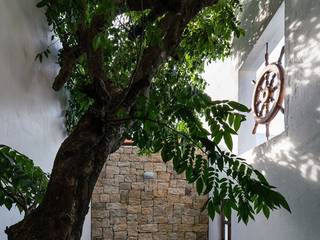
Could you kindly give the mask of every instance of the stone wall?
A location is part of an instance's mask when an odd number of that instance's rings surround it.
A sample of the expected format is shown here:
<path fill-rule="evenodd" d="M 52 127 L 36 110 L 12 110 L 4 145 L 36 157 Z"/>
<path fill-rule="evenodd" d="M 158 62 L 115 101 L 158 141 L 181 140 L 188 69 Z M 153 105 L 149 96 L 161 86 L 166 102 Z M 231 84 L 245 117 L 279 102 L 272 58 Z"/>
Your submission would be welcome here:
<path fill-rule="evenodd" d="M 203 196 L 199 197 L 196 192 L 193 186 L 188 184 L 184 178 L 184 175 L 177 175 L 173 170 L 172 163 L 163 163 L 159 155 L 145 156 L 138 156 L 136 147 L 128 146 L 123 146 L 108 159 L 95 188 L 92 199 L 92 240 L 99 240 L 127 239 L 132 240 L 165 240 L 170 239 L 204 240 L 208 239 L 208 219 L 205 212 L 201 213 L 201 209 L 207 198 Z M 145 172 L 154 173 L 154 178 L 149 178 L 143 177 Z"/>

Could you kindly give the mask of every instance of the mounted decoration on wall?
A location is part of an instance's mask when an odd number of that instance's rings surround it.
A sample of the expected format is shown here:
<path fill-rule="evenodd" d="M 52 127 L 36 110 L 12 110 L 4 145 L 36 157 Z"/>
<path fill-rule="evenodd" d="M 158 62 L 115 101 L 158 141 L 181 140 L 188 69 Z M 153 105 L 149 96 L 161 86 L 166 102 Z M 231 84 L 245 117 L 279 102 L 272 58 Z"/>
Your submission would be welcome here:
<path fill-rule="evenodd" d="M 279 57 L 277 62 L 269 63 L 268 43 L 266 43 L 265 63 L 265 67 L 257 81 L 253 81 L 254 85 L 255 85 L 253 94 L 252 103 L 252 110 L 254 115 L 255 125 L 252 134 L 256 134 L 257 128 L 259 124 L 266 125 L 266 136 L 269 140 L 270 133 L 269 129 L 271 121 L 273 120 L 280 110 L 284 113 L 283 105 L 284 97 L 284 90 L 285 86 L 284 81 L 284 69 L 282 65 L 282 60 L 284 53 L 284 46 L 283 46 Z"/>

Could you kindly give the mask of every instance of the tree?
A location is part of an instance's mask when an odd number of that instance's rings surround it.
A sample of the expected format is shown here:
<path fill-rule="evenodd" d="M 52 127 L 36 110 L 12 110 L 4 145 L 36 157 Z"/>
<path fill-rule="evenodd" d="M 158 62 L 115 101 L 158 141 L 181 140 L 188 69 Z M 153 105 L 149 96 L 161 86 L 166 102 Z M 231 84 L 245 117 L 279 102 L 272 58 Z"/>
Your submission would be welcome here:
<path fill-rule="evenodd" d="M 27 240 L 33 239 L 50 240 L 57 239 L 80 240 L 82 227 L 94 186 L 108 155 L 116 151 L 126 138 L 131 138 L 144 153 L 160 152 L 164 161 L 172 160 L 176 171 L 185 174 L 190 183 L 196 182 L 198 194 L 206 194 L 213 189 L 213 195 L 205 205 L 211 218 L 217 213 L 223 212 L 229 218 L 232 210 L 237 212 L 238 218 L 246 223 L 262 210 L 268 216 L 270 210 L 283 207 L 290 211 L 288 204 L 282 195 L 274 190 L 261 173 L 227 150 L 222 150 L 218 145 L 223 138 L 230 151 L 232 150 L 232 138 L 245 118 L 242 113 L 250 110 L 246 107 L 234 101 L 213 101 L 204 92 L 205 83 L 201 77 L 205 62 L 224 58 L 229 54 L 232 37 L 243 34 L 236 17 L 241 7 L 238 0 L 47 0 L 43 0 L 36 6 L 44 7 L 49 25 L 62 44 L 59 56 L 60 71 L 55 80 L 52 88 L 59 92 L 65 85 L 70 93 L 70 102 L 67 117 L 67 125 L 71 134 L 62 144 L 56 156 L 45 196 L 41 204 L 21 221 L 6 230 L 9 240 Z M 40 61 L 51 52 L 48 48 L 37 56 Z M 210 130 L 206 130 L 202 123 L 201 118 L 208 124 Z"/>

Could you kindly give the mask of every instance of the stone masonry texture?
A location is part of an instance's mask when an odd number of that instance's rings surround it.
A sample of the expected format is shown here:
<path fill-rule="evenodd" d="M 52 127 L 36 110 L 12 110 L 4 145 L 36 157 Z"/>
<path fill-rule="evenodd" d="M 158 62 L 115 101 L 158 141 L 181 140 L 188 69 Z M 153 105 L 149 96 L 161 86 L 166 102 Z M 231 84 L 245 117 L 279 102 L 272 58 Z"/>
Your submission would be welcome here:
<path fill-rule="evenodd" d="M 119 150 L 110 156 L 106 163 L 95 187 L 92 199 L 92 240 L 99 240 L 199 240 L 208 240 L 208 218 L 206 212 L 201 212 L 201 208 L 207 200 L 207 196 L 198 196 L 194 187 L 187 183 L 183 174 L 179 176 L 175 173 L 171 162 L 167 163 L 163 162 L 159 154 L 155 154 L 150 156 L 144 156 L 138 155 L 138 148 L 133 146 L 122 146 Z M 152 179 L 143 178 L 145 172 L 155 173 Z"/>

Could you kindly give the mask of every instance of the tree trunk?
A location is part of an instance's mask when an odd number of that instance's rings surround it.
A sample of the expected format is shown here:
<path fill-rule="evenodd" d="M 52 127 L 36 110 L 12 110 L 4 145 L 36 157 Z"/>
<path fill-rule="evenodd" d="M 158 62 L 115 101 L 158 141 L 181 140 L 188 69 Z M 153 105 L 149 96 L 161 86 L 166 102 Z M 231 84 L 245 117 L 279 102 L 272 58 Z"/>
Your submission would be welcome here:
<path fill-rule="evenodd" d="M 42 204 L 22 221 L 12 226 L 6 230 L 9 240 L 79 240 L 81 236 L 83 223 L 88 210 L 91 196 L 96 182 L 100 172 L 109 154 L 117 150 L 122 142 L 123 128 L 120 123 L 105 122 L 106 117 L 104 109 L 97 106 L 93 106 L 82 119 L 77 128 L 62 144 L 57 154 L 54 164 L 46 195 Z"/>

